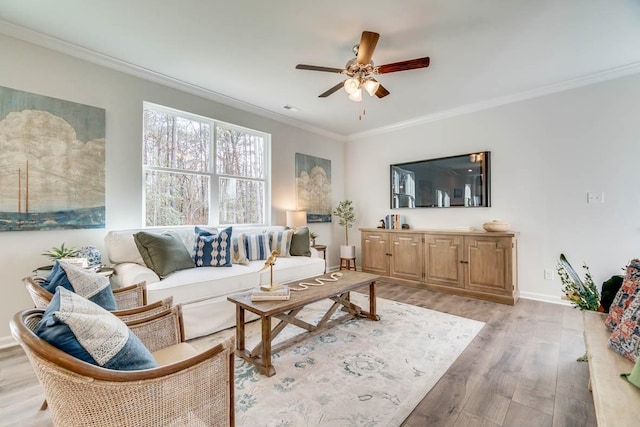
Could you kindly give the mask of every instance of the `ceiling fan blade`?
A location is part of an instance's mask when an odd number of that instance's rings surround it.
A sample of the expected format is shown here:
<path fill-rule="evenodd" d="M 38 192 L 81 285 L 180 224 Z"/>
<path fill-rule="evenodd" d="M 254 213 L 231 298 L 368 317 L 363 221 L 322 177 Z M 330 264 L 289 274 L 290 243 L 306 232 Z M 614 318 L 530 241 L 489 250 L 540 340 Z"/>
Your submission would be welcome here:
<path fill-rule="evenodd" d="M 357 62 L 365 65 L 370 63 L 374 51 L 378 41 L 380 35 L 377 33 L 367 31 L 363 31 L 358 49 Z"/>
<path fill-rule="evenodd" d="M 378 67 L 377 73 L 380 74 L 395 72 L 428 67 L 430 63 L 430 57 L 423 57 L 425 58 L 420 58 L 409 60 L 388 64 L 382 65 Z"/>
<path fill-rule="evenodd" d="M 378 89 L 375 94 L 378 98 L 382 98 L 390 94 L 390 92 L 385 88 L 381 85 L 378 88 Z"/>
<path fill-rule="evenodd" d="M 338 90 L 343 87 L 344 83 L 344 81 L 337 84 L 333 87 L 318 96 L 322 98 L 327 97 L 332 94 Z"/>
<path fill-rule="evenodd" d="M 299 64 L 294 68 L 304 70 L 318 71 L 327 72 L 342 73 L 343 69 L 327 67 L 315 66 L 311 65 Z"/>

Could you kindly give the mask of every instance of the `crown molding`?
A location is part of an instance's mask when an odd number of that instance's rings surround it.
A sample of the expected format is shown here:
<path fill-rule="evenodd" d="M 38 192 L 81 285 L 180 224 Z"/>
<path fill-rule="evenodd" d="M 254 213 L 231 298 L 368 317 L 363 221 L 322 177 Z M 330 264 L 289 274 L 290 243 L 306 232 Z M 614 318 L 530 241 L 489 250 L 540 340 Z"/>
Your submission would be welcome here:
<path fill-rule="evenodd" d="M 347 137 L 291 118 L 257 106 L 183 81 L 100 53 L 32 30 L 0 19 L 0 33 L 83 60 L 130 75 L 210 100 L 234 108 L 263 117 L 342 142 L 346 141 Z"/>
<path fill-rule="evenodd" d="M 348 135 L 346 140 L 354 140 L 408 128 L 423 124 L 458 116 L 530 99 L 564 91 L 601 82 L 618 78 L 634 74 L 640 73 L 640 61 L 606 70 L 558 83 L 502 97 L 495 98 L 447 110 L 382 127 Z"/>
<path fill-rule="evenodd" d="M 457 116 L 471 113 L 568 90 L 634 74 L 640 73 L 640 62 L 636 62 L 550 85 L 502 97 L 495 98 L 442 111 L 366 131 L 345 135 L 338 134 L 248 103 L 183 81 L 97 52 L 26 28 L 0 19 L 0 33 L 111 69 L 207 99 L 234 108 L 263 117 L 342 142 L 360 139 L 408 128 Z"/>

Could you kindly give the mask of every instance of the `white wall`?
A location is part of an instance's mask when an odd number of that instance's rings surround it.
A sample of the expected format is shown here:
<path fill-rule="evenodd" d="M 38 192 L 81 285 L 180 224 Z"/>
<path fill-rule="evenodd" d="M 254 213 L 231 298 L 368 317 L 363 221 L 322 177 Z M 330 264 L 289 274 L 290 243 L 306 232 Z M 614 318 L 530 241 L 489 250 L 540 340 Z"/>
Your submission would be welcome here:
<path fill-rule="evenodd" d="M 103 250 L 103 262 L 108 262 L 104 249 L 103 238 L 109 229 L 140 228 L 142 221 L 141 166 L 142 101 L 149 101 L 262 131 L 272 134 L 272 224 L 285 224 L 285 210 L 295 209 L 295 179 L 294 156 L 298 152 L 332 160 L 332 196 L 335 202 L 343 199 L 343 143 L 269 119 L 228 107 L 221 104 L 118 72 L 5 36 L 0 35 L 0 55 L 2 62 L 0 69 L 0 85 L 7 87 L 103 108 L 106 110 L 106 229 L 8 232 L 0 232 L 0 270 L 2 277 L 3 296 L 0 300 L 0 345 L 9 341 L 9 318 L 19 310 L 33 305 L 20 280 L 37 267 L 49 263 L 40 253 L 63 242 L 71 246 L 94 245 Z M 312 229 L 320 235 L 318 242 L 329 245 L 330 265 L 337 265 L 341 231 L 335 223 L 312 225 Z"/>
<path fill-rule="evenodd" d="M 549 300 L 559 298 L 561 284 L 555 272 L 556 259 L 563 252 L 582 276 L 582 262 L 588 265 L 598 287 L 611 275 L 622 273 L 621 269 L 632 257 L 640 257 L 640 200 L 639 194 L 640 170 L 640 74 L 580 88 L 349 142 L 346 149 L 346 195 L 353 199 L 358 215 L 357 227 L 376 227 L 380 218 L 389 213 L 389 165 L 393 163 L 490 150 L 492 158 L 492 206 L 488 208 L 401 209 L 396 212 L 406 215 L 413 228 L 452 228 L 458 226 L 472 226 L 480 228 L 482 223 L 494 219 L 510 222 L 513 229 L 519 232 L 519 287 L 524 296 Z M 587 204 L 587 191 L 605 192 L 605 204 Z M 544 280 L 544 269 L 554 269 L 554 281 Z"/>

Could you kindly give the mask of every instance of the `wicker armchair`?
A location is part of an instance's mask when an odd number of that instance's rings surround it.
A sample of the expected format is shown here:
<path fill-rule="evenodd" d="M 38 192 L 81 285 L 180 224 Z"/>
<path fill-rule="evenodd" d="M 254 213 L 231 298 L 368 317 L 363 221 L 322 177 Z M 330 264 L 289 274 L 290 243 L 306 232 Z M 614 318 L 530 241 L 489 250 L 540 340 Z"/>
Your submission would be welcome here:
<path fill-rule="evenodd" d="M 181 310 L 179 305 L 144 322 L 135 322 L 130 327 L 151 350 L 160 367 L 137 371 L 117 371 L 106 369 L 84 362 L 65 353 L 41 339 L 33 332 L 44 310 L 30 309 L 19 312 L 12 318 L 10 325 L 12 334 L 24 349 L 44 390 L 54 425 L 79 426 L 234 426 L 234 337 L 229 338 L 209 350 L 199 353 L 184 340 Z"/>
<path fill-rule="evenodd" d="M 146 283 L 143 282 L 123 288 L 117 289 L 113 291 L 118 310 L 112 312 L 127 323 L 136 320 L 148 317 L 164 311 L 172 306 L 173 301 L 172 297 L 146 305 Z M 45 309 L 54 295 L 41 286 L 41 278 L 29 276 L 23 279 L 26 288 L 34 303 L 36 308 Z"/>
<path fill-rule="evenodd" d="M 113 290 L 115 300 L 118 310 L 125 310 L 147 305 L 146 283 L 142 282 L 133 285 Z M 46 308 L 53 295 L 40 285 L 44 280 L 42 277 L 30 276 L 23 278 L 23 282 L 27 288 L 36 308 Z"/>

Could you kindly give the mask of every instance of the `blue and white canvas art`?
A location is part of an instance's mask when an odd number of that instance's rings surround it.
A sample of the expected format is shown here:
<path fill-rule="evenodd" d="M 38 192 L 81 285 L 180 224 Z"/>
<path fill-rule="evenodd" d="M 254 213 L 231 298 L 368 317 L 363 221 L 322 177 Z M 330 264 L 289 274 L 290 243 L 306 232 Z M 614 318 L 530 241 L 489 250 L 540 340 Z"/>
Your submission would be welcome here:
<path fill-rule="evenodd" d="M 105 228 L 105 110 L 99 108 L 3 87 L 0 87 L 0 231 Z"/>
<path fill-rule="evenodd" d="M 295 153 L 296 181 L 297 209 L 307 211 L 307 223 L 316 223 L 331 222 L 331 161 L 329 160 L 299 153 Z"/>

